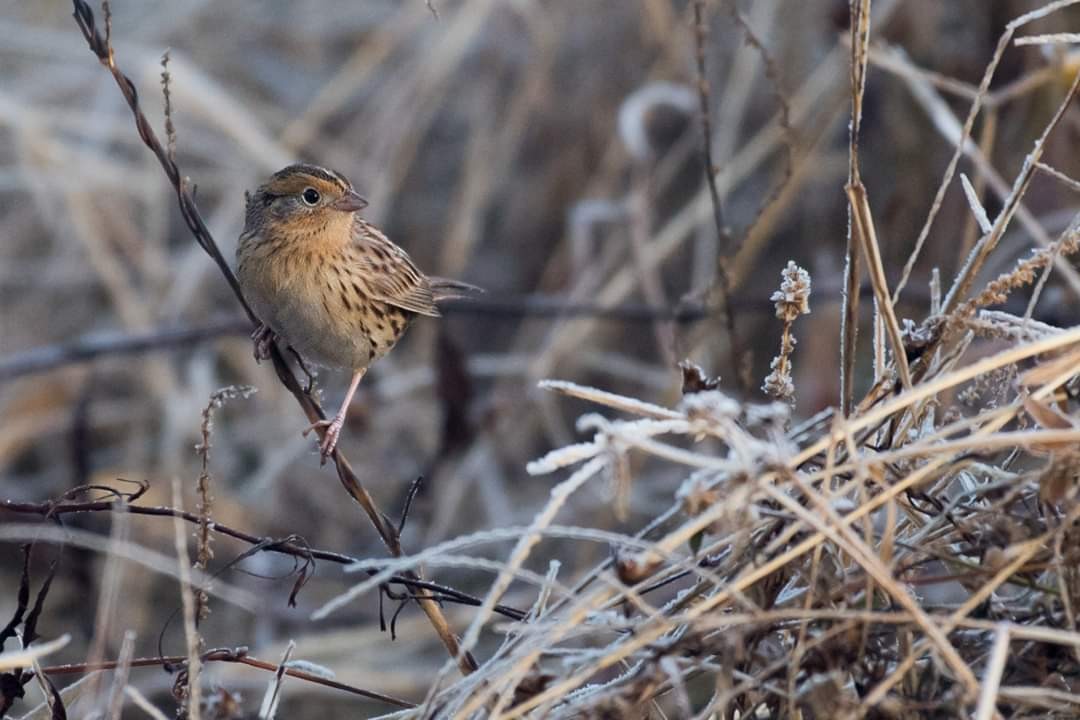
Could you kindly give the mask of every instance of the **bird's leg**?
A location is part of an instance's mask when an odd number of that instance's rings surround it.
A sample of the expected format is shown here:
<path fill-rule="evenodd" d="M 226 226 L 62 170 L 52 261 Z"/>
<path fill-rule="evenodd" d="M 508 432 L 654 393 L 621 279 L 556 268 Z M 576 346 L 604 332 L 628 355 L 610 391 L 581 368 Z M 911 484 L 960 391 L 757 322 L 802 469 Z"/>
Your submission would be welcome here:
<path fill-rule="evenodd" d="M 320 445 L 321 463 L 324 464 L 326 460 L 334 451 L 347 414 L 348 408 L 361 380 L 366 372 L 366 368 L 354 372 L 350 385 L 340 408 L 336 415 L 331 420 L 322 420 L 312 424 L 302 433 L 306 437 L 310 432 L 324 429 Z"/>
<path fill-rule="evenodd" d="M 272 345 L 276 339 L 276 335 L 270 327 L 260 322 L 251 335 L 254 345 L 254 357 L 257 362 L 270 358 Z"/>

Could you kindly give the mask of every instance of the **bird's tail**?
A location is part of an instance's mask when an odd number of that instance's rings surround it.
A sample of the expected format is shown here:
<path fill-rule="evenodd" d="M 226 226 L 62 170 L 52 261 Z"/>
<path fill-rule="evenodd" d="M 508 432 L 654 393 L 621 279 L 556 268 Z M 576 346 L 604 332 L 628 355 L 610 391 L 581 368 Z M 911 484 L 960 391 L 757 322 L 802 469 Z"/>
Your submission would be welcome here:
<path fill-rule="evenodd" d="M 431 290 L 435 301 L 440 302 L 448 300 L 468 299 L 484 293 L 483 289 L 473 285 L 459 281 L 438 277 L 430 277 L 429 281 Z"/>

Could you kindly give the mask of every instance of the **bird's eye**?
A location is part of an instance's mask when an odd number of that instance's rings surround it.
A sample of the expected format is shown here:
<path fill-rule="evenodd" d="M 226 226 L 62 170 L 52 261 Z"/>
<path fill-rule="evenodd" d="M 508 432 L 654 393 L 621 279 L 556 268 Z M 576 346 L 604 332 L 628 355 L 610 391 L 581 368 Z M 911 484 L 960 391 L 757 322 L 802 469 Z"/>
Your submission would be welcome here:
<path fill-rule="evenodd" d="M 319 192 L 315 188 L 309 187 L 302 192 L 301 196 L 304 203 L 310 206 L 314 206 L 317 205 L 321 197 Z"/>

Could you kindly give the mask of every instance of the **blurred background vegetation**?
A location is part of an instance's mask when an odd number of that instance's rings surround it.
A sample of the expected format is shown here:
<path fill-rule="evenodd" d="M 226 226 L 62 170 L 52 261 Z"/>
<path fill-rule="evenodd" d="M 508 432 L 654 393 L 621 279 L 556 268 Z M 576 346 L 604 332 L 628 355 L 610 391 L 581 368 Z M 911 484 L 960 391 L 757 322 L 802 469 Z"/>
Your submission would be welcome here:
<path fill-rule="evenodd" d="M 481 306 L 456 306 L 442 322 L 422 321 L 364 380 L 341 441 L 360 476 L 388 514 L 399 513 L 412 480 L 425 478 L 402 537 L 410 552 L 470 531 L 528 523 L 553 482 L 524 474 L 525 462 L 577 437 L 573 422 L 586 406 L 537 390 L 540 378 L 568 378 L 666 405 L 678 397 L 681 377 L 674 362 L 688 356 L 740 397 L 753 400 L 780 341 L 770 300 L 786 260 L 793 259 L 813 275 L 812 315 L 800 320 L 794 363 L 800 417 L 838 402 L 839 305 L 847 222 L 848 6 L 843 0 L 708 2 L 706 51 L 713 150 L 729 241 L 718 238 L 702 170 L 692 4 L 681 0 L 434 0 L 437 19 L 422 0 L 231 2 L 114 0 L 112 35 L 119 65 L 134 78 L 154 126 L 161 129 L 160 57 L 169 49 L 178 163 L 194 184 L 210 229 L 230 259 L 242 224 L 243 192 L 289 162 L 304 160 L 337 168 L 371 201 L 367 213 L 429 273 L 461 278 L 489 289 Z M 257 394 L 230 402 L 215 418 L 210 459 L 215 519 L 259 536 L 302 535 L 309 544 L 364 558 L 386 554 L 379 540 L 300 431 L 308 423 L 267 365 L 256 366 L 239 308 L 217 270 L 190 237 L 166 178 L 140 141 L 115 83 L 88 51 L 65 2 L 8 3 L 0 15 L 0 497 L 42 501 L 81 485 L 149 480 L 148 504 L 171 504 L 171 480 L 178 477 L 193 508 L 202 409 L 222 385 L 253 385 Z M 950 112 L 960 123 L 1007 20 L 1044 3 L 1027 0 L 877 0 L 861 150 L 863 171 L 891 284 L 898 280 L 954 148 L 942 131 Z M 324 562 L 290 609 L 289 560 L 257 554 L 221 577 L 264 600 L 257 613 L 216 601 L 202 632 L 214 646 L 249 645 L 255 655 L 274 660 L 291 637 L 298 657 L 332 667 L 340 680 L 418 700 L 446 654 L 420 612 L 407 606 L 392 643 L 371 597 L 320 623 L 309 613 L 351 580 Z M 1008 48 L 991 89 L 995 102 L 973 133 L 1008 184 L 1072 80 L 1072 61 L 1035 48 Z M 68 548 L 38 629 L 48 638 L 69 631 L 74 641 L 54 659 L 84 660 L 96 626 L 105 556 Z M 101 651 L 115 658 L 124 629 L 137 631 L 136 655 L 150 655 L 180 599 L 173 579 L 121 564 L 114 579 L 121 599 Z M 979 230 L 954 182 L 898 308 L 901 318 L 926 316 L 932 267 L 951 277 Z M 656 471 L 635 484 L 625 519 L 613 510 L 611 486 L 593 485 L 574 504 L 567 521 L 631 531 L 648 521 L 682 478 Z M 1077 210 L 1075 195 L 1041 175 L 1025 201 L 1036 223 L 1054 236 Z M 1080 114 L 1072 107 L 1043 159 L 1066 174 L 1080 175 Z M 355 700 L 297 684 L 287 717 L 320 717 Z M 547 542 L 529 566 L 559 557 L 567 577 L 603 558 L 604 549 Z M 21 559 L 17 543 L 0 544 L 0 621 L 13 612 Z M 1052 279 L 1035 316 L 1050 323 L 1075 324 L 1077 300 Z M 172 521 L 134 516 L 129 539 L 172 555 Z M 267 675 L 218 665 L 208 672 L 221 685 L 257 699 Z M 1018 223 L 984 274 L 998 274 L 1033 245 L 1031 233 Z M 476 570 L 434 570 L 433 579 L 481 596 L 491 577 Z M 986 171 L 961 162 L 993 218 L 1001 198 Z M 719 262 L 729 275 L 737 339 L 728 334 L 716 282 Z M 133 671 L 133 682 L 150 695 L 167 691 L 172 678 L 151 668 Z M 1069 11 L 1027 28 L 1032 34 L 1076 28 L 1080 12 Z M 318 379 L 328 405 L 340 398 L 347 377 L 323 371 Z M 109 534 L 110 516 L 68 517 L 66 525 Z M 869 386 L 870 333 L 861 333 L 858 388 Z M 246 548 L 219 538 L 213 570 Z M 164 633 L 165 652 L 184 653 L 179 622 Z M 89 359 L 58 362 L 85 345 L 103 351 Z M 55 546 L 36 550 L 41 573 Z M 468 608 L 449 607 L 452 623 L 468 617 Z M 151 347 L 120 353 L 133 337 Z M 0 512 L 0 524 L 31 519 Z"/>

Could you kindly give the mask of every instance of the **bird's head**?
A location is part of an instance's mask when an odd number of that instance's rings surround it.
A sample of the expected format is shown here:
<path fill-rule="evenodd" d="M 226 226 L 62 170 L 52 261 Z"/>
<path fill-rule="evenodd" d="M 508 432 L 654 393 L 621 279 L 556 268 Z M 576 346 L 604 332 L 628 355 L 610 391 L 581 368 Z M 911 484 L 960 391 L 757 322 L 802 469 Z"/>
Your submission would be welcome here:
<path fill-rule="evenodd" d="M 353 214 L 367 205 L 367 201 L 356 192 L 346 177 L 332 170 L 309 164 L 293 164 L 277 172 L 248 199 L 247 220 L 249 225 L 257 225 L 262 229 L 303 232 L 350 222 Z"/>

